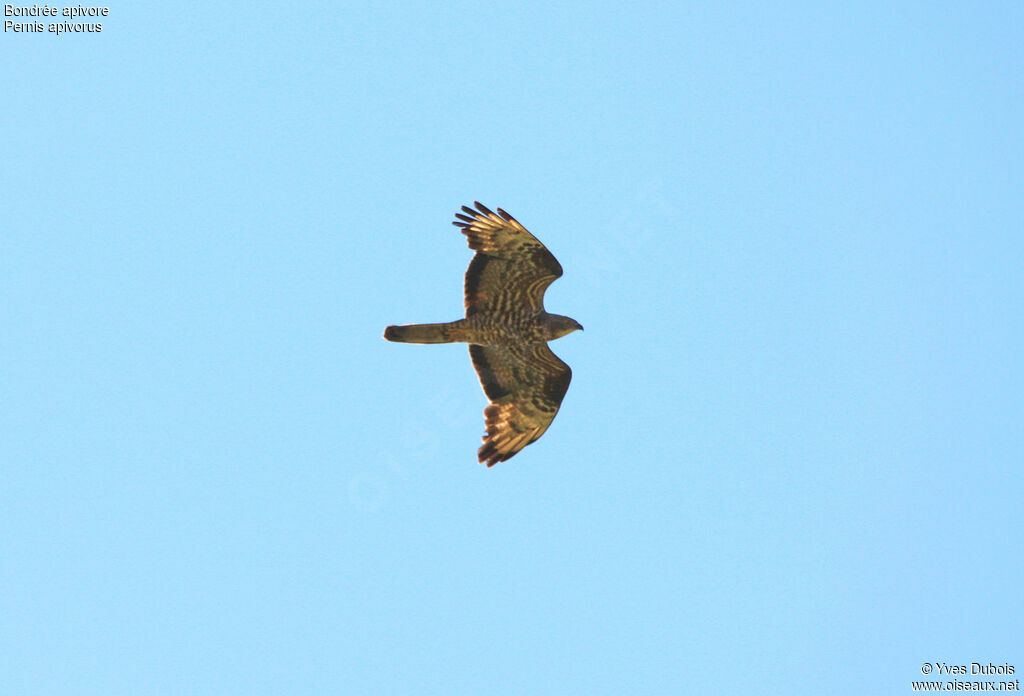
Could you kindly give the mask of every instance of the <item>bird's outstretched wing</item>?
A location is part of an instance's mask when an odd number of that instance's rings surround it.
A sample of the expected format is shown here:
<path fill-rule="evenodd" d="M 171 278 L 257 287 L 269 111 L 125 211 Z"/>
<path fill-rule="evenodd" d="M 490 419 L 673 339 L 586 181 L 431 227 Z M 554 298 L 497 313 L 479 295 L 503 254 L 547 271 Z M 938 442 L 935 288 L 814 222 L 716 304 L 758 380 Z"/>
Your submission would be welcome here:
<path fill-rule="evenodd" d="M 531 344 L 521 343 L 498 346 L 469 345 L 470 354 L 484 390 L 491 403 L 484 411 L 487 434 L 483 437 L 484 443 L 478 451 L 478 460 L 490 466 L 510 458 L 523 448 L 538 439 L 547 430 L 557 413 L 571 380 L 571 369 L 552 352 L 545 342 Z"/>
<path fill-rule="evenodd" d="M 548 286 L 563 273 L 558 261 L 538 240 L 510 215 L 500 208 L 493 212 L 479 202 L 475 202 L 476 210 L 463 206 L 464 214 L 457 212 L 454 223 L 467 236 L 469 247 L 477 251 L 467 271 L 465 279 L 465 300 L 467 316 L 484 311 L 505 311 L 527 309 L 532 313 L 543 309 L 543 295 Z"/>

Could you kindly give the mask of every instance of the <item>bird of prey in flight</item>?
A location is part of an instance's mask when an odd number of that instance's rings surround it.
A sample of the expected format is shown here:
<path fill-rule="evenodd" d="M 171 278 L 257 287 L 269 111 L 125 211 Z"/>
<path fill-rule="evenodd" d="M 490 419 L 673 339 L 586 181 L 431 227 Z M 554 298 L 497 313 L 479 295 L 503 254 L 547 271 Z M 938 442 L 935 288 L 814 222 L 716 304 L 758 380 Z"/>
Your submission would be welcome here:
<path fill-rule="evenodd" d="M 389 341 L 411 343 L 468 343 L 471 358 L 490 404 L 484 410 L 486 433 L 478 453 L 478 460 L 490 466 L 508 459 L 543 435 L 553 421 L 571 381 L 571 368 L 550 351 L 547 342 L 583 328 L 576 320 L 544 311 L 543 296 L 548 286 L 563 273 L 560 264 L 543 244 L 510 215 L 499 207 L 496 214 L 477 201 L 475 210 L 464 206 L 454 222 L 468 238 L 468 246 L 476 251 L 465 276 L 465 318 L 448 323 L 387 326 L 383 337 Z"/>

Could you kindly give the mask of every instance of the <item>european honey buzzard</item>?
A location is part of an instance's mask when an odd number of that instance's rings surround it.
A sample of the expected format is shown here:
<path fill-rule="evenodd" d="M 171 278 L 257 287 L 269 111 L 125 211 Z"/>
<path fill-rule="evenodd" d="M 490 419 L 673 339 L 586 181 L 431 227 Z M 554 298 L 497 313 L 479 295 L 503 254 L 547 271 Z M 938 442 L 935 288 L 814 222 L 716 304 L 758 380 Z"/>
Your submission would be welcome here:
<path fill-rule="evenodd" d="M 560 264 L 538 239 L 500 207 L 496 214 L 477 201 L 475 210 L 464 206 L 454 222 L 468 238 L 468 246 L 476 251 L 465 276 L 465 318 L 449 323 L 388 326 L 383 337 L 390 341 L 410 343 L 468 342 L 471 358 L 490 403 L 484 410 L 487 431 L 477 455 L 489 467 L 508 459 L 543 435 L 554 419 L 571 381 L 571 368 L 551 352 L 546 342 L 584 328 L 570 317 L 547 313 L 542 302 L 546 288 L 563 273 Z"/>

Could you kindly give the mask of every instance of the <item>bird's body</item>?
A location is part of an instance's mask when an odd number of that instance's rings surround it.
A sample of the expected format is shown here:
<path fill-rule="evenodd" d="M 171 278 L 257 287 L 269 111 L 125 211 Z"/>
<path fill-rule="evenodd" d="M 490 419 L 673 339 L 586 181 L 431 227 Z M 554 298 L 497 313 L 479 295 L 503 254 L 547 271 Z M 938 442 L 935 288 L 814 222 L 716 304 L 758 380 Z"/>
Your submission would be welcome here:
<path fill-rule="evenodd" d="M 582 328 L 574 319 L 544 311 L 543 295 L 547 287 L 563 273 L 560 265 L 545 247 L 519 223 L 499 207 L 496 214 L 477 202 L 477 210 L 465 207 L 455 223 L 467 235 L 469 246 L 477 251 L 465 275 L 466 317 L 455 322 L 387 327 L 383 336 L 390 341 L 413 343 L 469 342 L 471 358 L 491 404 L 485 410 L 487 434 L 477 456 L 489 466 L 507 459 L 538 438 L 549 428 L 571 381 L 571 369 L 548 349 L 547 342 Z"/>
<path fill-rule="evenodd" d="M 396 342 L 421 343 L 442 343 L 463 342 L 486 346 L 503 345 L 514 342 L 535 343 L 553 340 L 565 334 L 559 332 L 568 325 L 563 320 L 569 318 L 544 312 L 529 314 L 525 313 L 498 315 L 489 312 L 476 314 L 469 317 L 448 323 L 399 326 L 388 327 L 385 332 L 385 339 Z"/>

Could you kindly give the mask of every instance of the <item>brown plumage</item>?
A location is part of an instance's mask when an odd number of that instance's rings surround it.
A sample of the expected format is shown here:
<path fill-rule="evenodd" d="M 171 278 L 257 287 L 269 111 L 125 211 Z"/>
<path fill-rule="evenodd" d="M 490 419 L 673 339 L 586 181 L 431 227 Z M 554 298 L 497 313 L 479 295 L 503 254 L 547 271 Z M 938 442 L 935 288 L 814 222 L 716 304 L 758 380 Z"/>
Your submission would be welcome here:
<path fill-rule="evenodd" d="M 508 459 L 543 435 L 556 415 L 571 380 L 571 368 L 552 353 L 546 342 L 583 328 L 572 318 L 546 313 L 543 304 L 544 290 L 563 273 L 559 263 L 540 241 L 500 207 L 495 213 L 476 201 L 476 210 L 464 206 L 453 224 L 461 228 L 475 254 L 465 275 L 465 318 L 455 322 L 387 327 L 383 337 L 390 341 L 414 343 L 469 342 L 470 355 L 490 404 L 484 411 L 487 432 L 478 453 L 479 461 L 491 466 Z"/>

